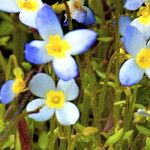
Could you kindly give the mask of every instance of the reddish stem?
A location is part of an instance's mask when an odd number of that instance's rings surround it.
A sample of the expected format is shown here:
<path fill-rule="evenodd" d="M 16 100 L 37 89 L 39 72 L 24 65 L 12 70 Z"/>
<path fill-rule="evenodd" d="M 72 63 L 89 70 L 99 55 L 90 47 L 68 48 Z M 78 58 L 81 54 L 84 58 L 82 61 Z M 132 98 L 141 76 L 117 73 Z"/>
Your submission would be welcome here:
<path fill-rule="evenodd" d="M 19 120 L 17 125 L 19 133 L 19 136 L 21 148 L 23 150 L 32 150 L 31 141 L 29 134 L 27 123 L 25 119 L 23 118 Z"/>

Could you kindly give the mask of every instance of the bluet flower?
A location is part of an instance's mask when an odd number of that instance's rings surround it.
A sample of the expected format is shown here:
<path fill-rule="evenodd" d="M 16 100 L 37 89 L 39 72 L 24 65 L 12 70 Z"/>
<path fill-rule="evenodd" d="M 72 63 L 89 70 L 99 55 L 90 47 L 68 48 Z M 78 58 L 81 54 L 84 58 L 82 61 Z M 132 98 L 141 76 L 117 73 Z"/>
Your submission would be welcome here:
<path fill-rule="evenodd" d="M 29 117 L 37 121 L 45 121 L 50 119 L 54 114 L 55 113 L 57 119 L 60 124 L 65 125 L 71 125 L 75 123 L 78 120 L 79 116 L 79 111 L 77 107 L 72 103 L 70 102 L 75 99 L 76 99 L 79 93 L 79 89 L 74 79 L 67 81 L 59 80 L 56 88 L 53 79 L 48 75 L 44 73 L 39 73 L 32 78 L 29 84 L 29 88 L 33 94 L 41 98 L 38 98 L 33 100 L 29 103 L 28 104 L 26 108 L 27 112 L 33 111 L 39 108 L 40 106 L 40 109 L 38 113 L 30 114 Z"/>
<path fill-rule="evenodd" d="M 76 20 L 77 22 L 82 23 L 86 25 L 90 25 L 95 23 L 95 19 L 94 14 L 91 9 L 87 8 L 89 7 L 84 6 L 84 0 L 70 0 L 68 3 L 70 10 L 72 19 Z"/>
<path fill-rule="evenodd" d="M 96 40 L 97 34 L 97 33 L 91 30 L 85 29 L 83 29 L 72 31 L 64 35 L 60 24 L 55 13 L 53 11 L 48 5 L 44 5 L 39 11 L 36 19 L 37 25 L 38 30 L 41 36 L 44 40 L 45 41 L 41 41 L 35 40 L 25 46 L 25 58 L 30 62 L 34 64 L 44 64 L 49 62 L 52 61 L 52 65 L 57 76 L 63 80 L 69 80 L 76 77 L 78 74 L 78 69 L 77 65 L 75 61 L 71 55 L 75 55 L 86 52 Z"/>
<path fill-rule="evenodd" d="M 22 71 L 20 74 L 17 70 L 19 69 L 17 68 L 15 69 L 18 74 L 15 74 L 15 76 L 16 76 L 14 80 L 10 80 L 6 81 L 7 82 L 3 84 L 0 91 L 0 98 L 1 96 L 0 100 L 2 103 L 7 104 L 11 102 L 18 94 L 24 91 L 25 91 L 25 86 L 26 88 L 25 80 L 24 82 Z M 20 72 L 20 69 L 19 70 Z"/>
<path fill-rule="evenodd" d="M 137 114 L 142 116 L 145 117 L 150 117 L 150 112 L 145 110 L 146 109 L 138 109 L 137 112 Z"/>
<path fill-rule="evenodd" d="M 141 33 L 142 31 L 143 36 L 144 34 L 145 39 L 148 39 L 150 36 L 150 4 L 146 4 L 148 5 L 141 7 L 139 11 L 140 17 L 139 17 L 135 19 L 131 22 L 131 25 L 136 27 Z"/>
<path fill-rule="evenodd" d="M 132 26 L 128 26 L 127 25 L 126 30 L 124 37 L 124 43 L 126 50 L 132 57 L 124 63 L 120 69 L 119 76 L 120 81 L 122 85 L 129 86 L 133 85 L 141 81 L 143 77 L 144 73 L 150 78 L 150 41 L 147 45 L 146 42 L 141 32 L 134 27 Z"/>
<path fill-rule="evenodd" d="M 0 10 L 3 11 L 11 13 L 19 13 L 20 11 L 19 17 L 20 21 L 24 24 L 31 27 L 36 28 L 36 22 L 35 24 L 36 16 L 38 11 L 43 5 L 43 4 L 41 0 L 1 0 L 0 2 L 1 2 L 0 6 Z"/>

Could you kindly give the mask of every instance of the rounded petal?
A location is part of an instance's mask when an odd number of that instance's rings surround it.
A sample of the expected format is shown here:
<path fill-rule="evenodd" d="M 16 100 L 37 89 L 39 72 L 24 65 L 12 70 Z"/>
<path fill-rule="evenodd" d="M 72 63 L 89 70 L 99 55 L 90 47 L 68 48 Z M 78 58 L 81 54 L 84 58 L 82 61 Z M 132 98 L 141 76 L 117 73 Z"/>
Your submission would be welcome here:
<path fill-rule="evenodd" d="M 18 6 L 16 2 L 16 0 L 1 0 L 0 3 L 1 1 L 0 6 L 0 10 L 3 11 L 11 13 L 16 13 L 21 11 L 21 10 Z"/>
<path fill-rule="evenodd" d="M 54 90 L 55 88 L 55 84 L 53 80 L 48 74 L 44 73 L 39 73 L 34 76 L 33 77 L 30 81 L 29 84 L 29 88 L 34 95 L 41 97 L 45 97 L 45 94 L 50 90 Z"/>
<path fill-rule="evenodd" d="M 89 8 L 84 6 L 85 12 L 86 10 L 86 15 L 84 24 L 89 25 L 94 24 L 96 22 L 94 14 L 90 8 L 89 10 Z"/>
<path fill-rule="evenodd" d="M 78 75 L 78 69 L 77 65 L 75 61 L 71 56 L 67 56 L 67 57 L 60 59 L 54 59 L 52 62 L 53 67 L 56 74 L 60 79 L 67 81 L 74 78 Z"/>
<path fill-rule="evenodd" d="M 15 97 L 16 95 L 17 94 L 13 93 L 12 88 L 12 86 L 14 82 L 14 80 L 10 80 L 6 82 L 2 87 L 0 92 L 1 100 L 2 103 L 6 104 L 10 103 Z"/>
<path fill-rule="evenodd" d="M 148 77 L 149 79 L 150 77 L 150 68 L 148 69 L 147 70 L 146 68 L 145 73 Z"/>
<path fill-rule="evenodd" d="M 128 26 L 127 25 L 126 30 L 124 37 L 124 41 L 125 47 L 128 53 L 132 55 L 133 56 L 135 56 L 141 49 L 146 48 L 146 41 L 143 36 L 141 32 L 136 28 L 132 26 Z"/>
<path fill-rule="evenodd" d="M 59 123 L 66 126 L 69 125 L 75 124 L 76 122 L 79 118 L 79 111 L 77 107 L 73 104 L 69 102 L 66 102 L 64 105 L 64 107 L 60 109 L 56 109 L 56 117 Z"/>
<path fill-rule="evenodd" d="M 77 84 L 74 79 L 68 80 L 70 81 L 64 81 L 60 79 L 57 85 L 57 89 L 61 90 L 66 94 L 67 98 L 67 100 L 71 101 L 72 100 L 76 99 L 78 97 L 79 93 L 79 88 Z"/>
<path fill-rule="evenodd" d="M 97 36 L 97 33 L 91 30 L 85 29 L 81 29 L 73 31 L 72 31 L 68 33 L 64 36 L 64 40 L 68 41 L 71 47 L 71 49 L 69 53 L 73 55 L 74 55 L 86 52 L 93 44 L 96 40 Z"/>
<path fill-rule="evenodd" d="M 119 30 L 121 35 L 124 36 L 125 35 L 126 27 L 130 24 L 131 20 L 129 16 L 121 16 L 119 19 Z"/>
<path fill-rule="evenodd" d="M 19 18 L 22 23 L 28 26 L 33 28 L 37 28 L 36 25 L 36 18 L 38 11 L 33 11 L 35 12 L 30 11 L 22 10 L 19 15 Z"/>
<path fill-rule="evenodd" d="M 63 36 L 63 32 L 59 21 L 56 15 L 50 6 L 49 6 L 45 4 L 39 11 L 37 15 L 37 16 L 36 20 L 37 28 L 40 34 L 43 39 L 48 40 L 48 39 L 50 35 L 54 35 L 58 34 L 62 37 Z"/>
<path fill-rule="evenodd" d="M 128 60 L 122 65 L 121 69 L 120 67 L 119 78 L 122 85 L 127 86 L 132 86 L 132 85 L 136 84 L 142 80 L 144 72 L 144 70 L 140 69 L 137 65 L 135 61 L 136 60 L 132 58 Z"/>
<path fill-rule="evenodd" d="M 42 106 L 44 107 L 40 109 L 38 113 L 34 113 L 29 115 L 29 117 L 37 121 L 44 121 L 48 120 L 52 117 L 54 113 L 54 109 L 51 109 L 47 106 L 43 106 L 45 104 L 45 100 L 41 99 L 34 99 L 36 100 L 31 100 L 33 101 L 29 102 L 26 108 L 27 113 L 28 112 L 33 111 L 39 108 L 39 107 L 43 107 Z"/>
<path fill-rule="evenodd" d="M 146 25 L 139 22 L 139 18 L 134 19 L 131 23 L 131 25 L 135 27 L 142 33 L 146 40 L 150 37 L 150 23 L 149 23 Z"/>
<path fill-rule="evenodd" d="M 72 19 L 73 19 L 80 23 L 85 23 L 86 13 L 85 11 L 81 10 L 77 10 L 73 11 L 71 15 Z"/>
<path fill-rule="evenodd" d="M 28 42 L 25 46 L 25 56 L 26 60 L 34 64 L 44 64 L 50 62 L 52 59 L 52 57 L 48 55 L 46 50 L 45 48 L 45 44 L 47 44 L 43 41 L 39 41 L 36 40 L 32 41 L 32 42 L 28 44 Z"/>
<path fill-rule="evenodd" d="M 146 0 L 126 0 L 124 7 L 129 10 L 135 10 L 139 8 L 144 2 Z"/>

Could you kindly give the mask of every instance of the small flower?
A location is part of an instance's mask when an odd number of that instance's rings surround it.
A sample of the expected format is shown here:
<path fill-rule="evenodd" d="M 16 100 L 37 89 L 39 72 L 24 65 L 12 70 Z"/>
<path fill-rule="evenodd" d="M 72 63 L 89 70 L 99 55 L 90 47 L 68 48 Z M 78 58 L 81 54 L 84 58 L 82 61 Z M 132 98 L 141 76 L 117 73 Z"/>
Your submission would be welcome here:
<path fill-rule="evenodd" d="M 140 17 L 137 18 L 132 21 L 130 25 L 134 26 L 135 27 L 144 35 L 145 39 L 148 39 L 150 36 L 150 4 L 148 4 L 145 6 L 140 8 L 139 12 L 140 16 Z"/>
<path fill-rule="evenodd" d="M 141 81 L 143 77 L 144 73 L 150 78 L 150 45 L 149 41 L 146 45 L 146 41 L 143 36 L 141 32 L 136 29 L 135 27 L 131 26 L 127 26 L 126 28 L 126 32 L 124 36 L 124 43 L 126 50 L 132 57 L 124 63 L 120 69 L 119 76 L 120 81 L 122 85 L 129 86 L 133 85 Z"/>
<path fill-rule="evenodd" d="M 65 125 L 69 125 L 73 124 L 78 120 L 79 116 L 79 110 L 73 103 L 69 102 L 75 99 L 76 99 L 79 93 L 79 89 L 74 79 L 67 81 L 59 80 L 56 88 L 53 79 L 48 75 L 44 73 L 39 73 L 33 77 L 29 84 L 29 88 L 33 94 L 39 97 L 41 98 L 39 98 L 34 100 L 29 103 L 26 108 L 27 112 L 33 111 L 39 108 L 40 106 L 40 109 L 38 113 L 30 114 L 29 117 L 37 121 L 45 121 L 50 119 L 53 115 L 55 113 L 57 119 L 60 124 Z"/>
<path fill-rule="evenodd" d="M 78 70 L 77 65 L 75 61 L 71 55 L 76 55 L 87 51 L 95 41 L 97 36 L 96 32 L 87 29 L 83 29 L 72 31 L 64 35 L 60 24 L 55 13 L 53 11 L 48 5 L 45 5 L 39 10 L 36 21 L 38 30 L 41 36 L 44 40 L 45 41 L 40 41 L 36 40 L 31 42 L 30 44 L 26 44 L 25 49 L 25 58 L 30 62 L 36 64 L 44 64 L 49 62 L 52 61 L 52 65 L 57 76 L 63 80 L 69 80 L 76 77 L 78 74 Z"/>
<path fill-rule="evenodd" d="M 76 20 L 77 22 L 82 23 L 86 25 L 90 25 L 95 23 L 95 18 L 93 12 L 88 7 L 84 6 L 84 1 L 82 0 L 70 0 L 68 3 L 70 10 L 72 19 Z"/>
<path fill-rule="evenodd" d="M 149 0 L 126 0 L 125 5 L 124 3 L 124 8 L 128 9 L 129 10 L 135 10 L 139 8 L 142 4 L 148 1 Z"/>
<path fill-rule="evenodd" d="M 0 10 L 11 13 L 19 13 L 20 11 L 19 17 L 20 21 L 24 24 L 30 27 L 36 28 L 36 22 L 35 24 L 36 16 L 38 11 L 43 5 L 42 1 L 40 0 L 1 0 L 0 9 Z"/>
<path fill-rule="evenodd" d="M 145 117 L 150 117 L 150 112 L 145 110 L 146 109 L 138 109 L 137 112 L 137 114 L 142 116 Z"/>
<path fill-rule="evenodd" d="M 14 80 L 10 80 L 6 81 L 1 88 L 0 95 L 0 99 L 1 99 L 0 101 L 5 104 L 7 104 L 11 102 L 18 94 L 24 91 L 25 91 L 25 86 L 26 88 L 25 81 L 23 79 L 23 75 L 21 71 L 20 73 L 22 74 L 17 74 L 15 79 Z M 16 69 L 15 71 L 19 73 L 18 70 L 21 70 L 17 68 Z"/>

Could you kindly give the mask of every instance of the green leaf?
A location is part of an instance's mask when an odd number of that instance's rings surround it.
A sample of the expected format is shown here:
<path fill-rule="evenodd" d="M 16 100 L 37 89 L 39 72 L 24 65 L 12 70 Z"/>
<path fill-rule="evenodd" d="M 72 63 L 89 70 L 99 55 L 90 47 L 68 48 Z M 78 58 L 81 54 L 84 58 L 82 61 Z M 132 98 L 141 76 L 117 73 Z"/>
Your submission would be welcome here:
<path fill-rule="evenodd" d="M 5 46 L 10 38 L 9 36 L 5 36 L 5 37 L 0 38 L 0 46 Z"/>
<path fill-rule="evenodd" d="M 104 42 L 109 42 L 113 40 L 113 38 L 111 37 L 99 37 L 98 40 Z"/>
<path fill-rule="evenodd" d="M 43 150 L 47 149 L 48 144 L 49 142 L 49 138 L 46 132 L 42 132 L 39 137 L 38 144 L 40 149 Z"/>
<path fill-rule="evenodd" d="M 119 141 L 122 136 L 123 132 L 123 129 L 119 129 L 121 130 L 117 131 L 117 133 L 116 133 L 110 137 L 109 137 L 104 146 L 106 146 L 104 147 L 110 146 L 114 144 Z"/>
<path fill-rule="evenodd" d="M 136 125 L 137 130 L 142 134 L 147 135 L 145 136 L 150 136 L 150 129 L 147 128 L 143 126 Z"/>
<path fill-rule="evenodd" d="M 144 150 L 150 150 L 150 138 L 148 136 L 146 140 L 146 146 L 145 144 Z"/>

